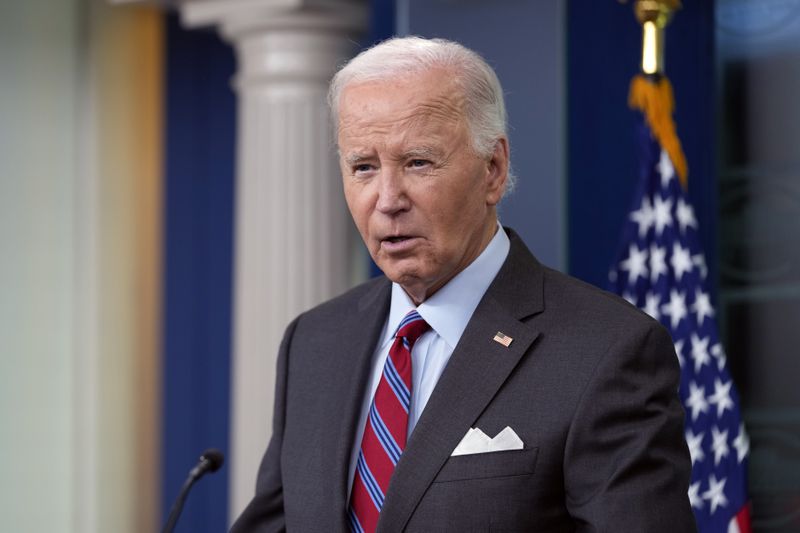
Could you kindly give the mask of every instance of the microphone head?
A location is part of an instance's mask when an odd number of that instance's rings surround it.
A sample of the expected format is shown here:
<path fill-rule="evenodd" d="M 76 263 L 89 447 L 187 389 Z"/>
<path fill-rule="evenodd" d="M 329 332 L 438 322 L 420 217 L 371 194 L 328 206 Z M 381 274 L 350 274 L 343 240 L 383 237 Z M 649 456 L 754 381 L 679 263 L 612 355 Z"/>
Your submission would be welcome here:
<path fill-rule="evenodd" d="M 224 455 L 221 451 L 212 448 L 204 451 L 200 458 L 202 461 L 207 461 L 207 470 L 211 472 L 215 472 L 223 465 L 224 461 Z"/>

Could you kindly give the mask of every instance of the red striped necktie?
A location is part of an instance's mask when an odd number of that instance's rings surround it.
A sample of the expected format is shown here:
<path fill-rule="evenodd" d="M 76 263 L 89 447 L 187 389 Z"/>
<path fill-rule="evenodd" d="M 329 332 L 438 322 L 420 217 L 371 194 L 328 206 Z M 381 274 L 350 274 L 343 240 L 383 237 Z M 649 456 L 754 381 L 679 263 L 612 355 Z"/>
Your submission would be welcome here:
<path fill-rule="evenodd" d="M 393 471 L 406 445 L 411 394 L 412 365 L 411 351 L 415 342 L 429 327 L 416 310 L 412 310 L 402 320 L 395 335 L 395 339 L 389 351 L 380 380 L 371 404 L 363 435 L 354 478 L 348 515 L 352 531 L 370 533 L 375 531 L 380 513 Z"/>

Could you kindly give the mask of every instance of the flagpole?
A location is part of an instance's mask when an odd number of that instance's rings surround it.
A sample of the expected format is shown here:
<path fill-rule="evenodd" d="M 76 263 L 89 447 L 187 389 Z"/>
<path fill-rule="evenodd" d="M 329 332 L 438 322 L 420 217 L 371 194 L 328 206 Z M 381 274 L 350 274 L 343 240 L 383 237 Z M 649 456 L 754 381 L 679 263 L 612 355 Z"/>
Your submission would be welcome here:
<path fill-rule="evenodd" d="M 638 21 L 642 26 L 642 61 L 641 66 L 643 74 L 656 76 L 664 73 L 665 29 L 671 19 L 674 12 L 682 7 L 680 0 L 636 0 L 634 4 L 634 12 Z"/>

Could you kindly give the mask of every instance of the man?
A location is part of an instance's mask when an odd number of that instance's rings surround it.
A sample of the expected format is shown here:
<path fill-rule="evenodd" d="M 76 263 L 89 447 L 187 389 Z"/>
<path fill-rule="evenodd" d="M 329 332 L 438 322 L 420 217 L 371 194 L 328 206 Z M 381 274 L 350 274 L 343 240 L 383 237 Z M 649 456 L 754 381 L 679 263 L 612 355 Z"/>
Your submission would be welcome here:
<path fill-rule="evenodd" d="M 540 265 L 513 231 L 499 227 L 496 208 L 509 184 L 509 151 L 502 91 L 493 71 L 480 57 L 454 42 L 413 38 L 389 40 L 357 56 L 334 77 L 330 95 L 347 204 L 369 252 L 386 276 L 369 282 L 298 317 L 288 328 L 279 354 L 273 434 L 260 469 L 255 497 L 231 531 L 495 531 L 566 532 L 570 531 L 685 532 L 695 528 L 687 494 L 691 464 L 683 436 L 683 414 L 677 395 L 679 368 L 669 335 L 654 321 L 621 300 Z"/>

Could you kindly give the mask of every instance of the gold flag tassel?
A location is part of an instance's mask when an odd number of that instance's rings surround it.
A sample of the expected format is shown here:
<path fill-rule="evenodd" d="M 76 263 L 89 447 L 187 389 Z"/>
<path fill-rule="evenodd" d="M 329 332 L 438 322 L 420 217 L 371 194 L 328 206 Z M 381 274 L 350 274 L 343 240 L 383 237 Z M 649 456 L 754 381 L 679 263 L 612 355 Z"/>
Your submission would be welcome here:
<path fill-rule="evenodd" d="M 636 18 L 642 26 L 642 74 L 635 76 L 631 83 L 628 106 L 643 113 L 654 136 L 669 156 L 684 188 L 687 186 L 688 165 L 678 137 L 672 116 L 674 109 L 674 100 L 672 86 L 664 74 L 665 29 L 675 11 L 681 8 L 681 0 L 635 0 L 633 5 Z M 620 0 L 623 4 L 628 0 Z"/>
<path fill-rule="evenodd" d="M 649 81 L 645 75 L 638 74 L 634 77 L 631 83 L 628 103 L 631 108 L 642 112 L 653 134 L 659 143 L 668 154 L 684 188 L 687 188 L 688 164 L 676 132 L 676 127 L 672 115 L 674 108 L 674 100 L 672 87 L 666 76 L 662 76 L 656 81 Z"/>

